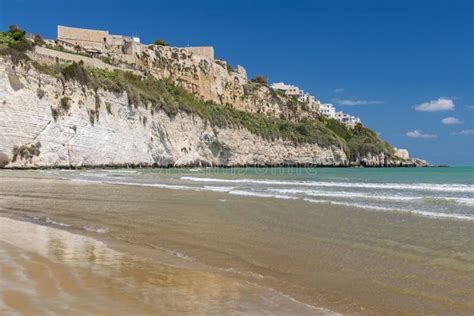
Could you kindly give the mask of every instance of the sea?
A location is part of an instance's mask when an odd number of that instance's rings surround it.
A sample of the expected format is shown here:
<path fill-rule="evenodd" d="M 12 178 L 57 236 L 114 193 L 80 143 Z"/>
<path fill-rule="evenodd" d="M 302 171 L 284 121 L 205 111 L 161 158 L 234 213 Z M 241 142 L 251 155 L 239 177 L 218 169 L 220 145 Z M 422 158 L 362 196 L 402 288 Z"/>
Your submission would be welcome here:
<path fill-rule="evenodd" d="M 178 190 L 209 191 L 222 192 L 232 195 L 294 200 L 302 200 L 311 203 L 323 203 L 361 208 L 374 211 L 405 212 L 420 216 L 426 216 L 436 218 L 447 218 L 461 220 L 474 220 L 474 167 L 418 168 L 236 168 L 151 169 L 129 170 L 124 169 L 96 170 L 42 170 L 36 171 L 45 176 L 92 183 L 145 186 Z"/>
<path fill-rule="evenodd" d="M 0 264 L 28 271 L 30 264 L 15 257 L 19 251 L 33 258 L 32 253 L 48 261 L 34 264 L 50 267 L 58 264 L 68 269 L 71 279 L 80 277 L 91 281 L 83 286 L 100 288 L 94 296 L 104 306 L 109 306 L 110 315 L 127 309 L 113 309 L 114 299 L 122 295 L 130 302 L 128 313 L 159 314 L 275 314 L 322 315 L 331 314 L 394 315 L 402 313 L 427 314 L 474 314 L 474 166 L 429 168 L 262 168 L 76 169 L 0 170 L 0 229 Z M 15 303 L 31 296 L 48 303 L 40 307 L 51 312 L 62 311 L 51 301 L 78 306 L 89 298 L 79 290 L 68 293 L 79 301 L 51 300 L 52 291 L 19 294 L 13 302 L 7 284 L 0 279 L 0 311 L 17 311 Z M 47 243 L 39 250 L 13 236 L 13 231 L 21 231 L 23 238 L 34 240 L 33 231 Z M 86 244 L 100 243 L 102 257 L 93 252 L 84 254 L 86 247 L 77 245 L 78 239 L 65 234 L 81 236 Z M 7 274 L 10 284 L 15 282 L 15 274 Z M 33 273 L 26 276 L 41 285 Z M 93 304 L 88 312 L 97 313 Z M 68 253 L 67 259 L 61 256 L 61 251 Z M 99 284 L 110 284 L 106 290 Z"/>

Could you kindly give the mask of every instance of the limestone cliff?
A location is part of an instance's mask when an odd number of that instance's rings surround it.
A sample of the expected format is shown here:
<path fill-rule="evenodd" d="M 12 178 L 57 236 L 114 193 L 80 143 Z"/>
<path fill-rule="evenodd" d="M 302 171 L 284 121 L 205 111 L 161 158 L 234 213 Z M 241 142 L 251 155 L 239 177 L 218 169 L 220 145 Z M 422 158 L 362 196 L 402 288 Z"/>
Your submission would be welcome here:
<path fill-rule="evenodd" d="M 62 48 L 43 42 L 24 39 L 24 32 L 16 30 L 0 34 L 0 167 L 15 168 L 49 167 L 112 166 L 271 166 L 284 165 L 339 166 L 405 166 L 426 165 L 423 161 L 401 158 L 388 143 L 384 142 L 373 131 L 361 125 L 351 129 L 335 120 L 323 117 L 305 103 L 271 89 L 268 85 L 249 81 L 243 68 L 239 66 L 235 70 L 224 62 L 198 54 L 191 50 L 168 47 L 137 45 L 131 54 L 114 53 L 109 56 L 96 56 L 65 52 Z"/>
<path fill-rule="evenodd" d="M 102 90 L 94 91 L 74 81 L 63 82 L 55 77 L 40 73 L 32 67 L 14 66 L 4 57 L 0 62 L 0 153 L 9 157 L 8 167 L 60 167 L 141 165 L 146 166 L 194 166 L 199 165 L 218 166 L 269 165 L 300 164 L 342 166 L 349 164 L 343 149 L 333 146 L 324 149 L 316 144 L 295 144 L 290 141 L 280 140 L 268 141 L 241 128 L 218 128 L 209 124 L 197 115 L 180 113 L 171 118 L 161 110 L 152 114 L 144 108 L 135 108 L 130 105 L 127 94 Z M 67 102 L 67 113 L 61 113 L 61 108 Z"/>

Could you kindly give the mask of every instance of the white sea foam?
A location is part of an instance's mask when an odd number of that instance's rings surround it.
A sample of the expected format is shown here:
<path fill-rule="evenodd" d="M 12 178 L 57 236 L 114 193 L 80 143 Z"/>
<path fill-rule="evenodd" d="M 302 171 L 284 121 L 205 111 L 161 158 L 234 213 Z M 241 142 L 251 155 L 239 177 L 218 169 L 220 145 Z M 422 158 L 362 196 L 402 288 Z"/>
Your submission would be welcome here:
<path fill-rule="evenodd" d="M 360 208 L 373 210 L 386 211 L 391 211 L 400 212 L 411 213 L 428 217 L 437 218 L 453 219 L 464 220 L 474 220 L 474 217 L 466 215 L 460 214 L 440 213 L 432 212 L 417 210 L 410 210 L 387 207 L 378 206 L 356 203 L 343 202 L 323 200 L 318 200 L 307 198 L 302 199 L 312 203 L 325 203 L 329 204 Z"/>
<path fill-rule="evenodd" d="M 226 186 L 204 186 L 204 190 L 207 190 L 217 192 L 228 192 L 234 189 L 236 187 Z"/>
<path fill-rule="evenodd" d="M 187 190 L 200 189 L 195 187 L 190 186 L 178 185 L 173 185 L 157 183 L 143 183 L 133 182 L 111 181 L 96 180 L 76 179 L 69 179 L 72 181 L 76 182 L 80 182 L 94 184 L 120 185 L 128 186 L 149 187 L 180 190 Z"/>
<path fill-rule="evenodd" d="M 182 252 L 178 251 L 177 251 L 174 253 L 176 257 L 187 260 L 192 260 L 192 258 L 191 258 Z"/>
<path fill-rule="evenodd" d="M 251 184 L 281 185 L 298 186 L 323 187 L 341 187 L 356 188 L 379 189 L 415 190 L 432 191 L 457 192 L 474 192 L 474 185 L 454 184 L 443 184 L 421 183 L 410 184 L 400 183 L 375 183 L 353 182 L 329 182 L 307 181 L 290 181 L 268 180 L 240 179 L 229 179 L 207 178 L 184 176 L 180 179 L 196 182 L 226 183 Z"/>
<path fill-rule="evenodd" d="M 421 201 L 429 199 L 436 201 L 451 201 L 454 203 L 458 203 L 470 205 L 474 205 L 474 198 L 452 197 L 440 196 L 439 194 L 435 196 L 425 196 L 421 195 L 415 196 L 387 195 L 378 195 L 355 192 L 345 191 L 317 191 L 313 190 L 291 189 L 278 189 L 270 188 L 266 191 L 290 194 L 295 194 L 319 197 L 350 198 L 348 199 L 357 198 L 377 200 L 402 201 Z"/>
<path fill-rule="evenodd" d="M 47 217 L 45 220 L 46 223 L 60 226 L 65 227 L 69 227 L 73 226 L 71 224 L 67 224 L 59 221 L 56 221 Z"/>
<path fill-rule="evenodd" d="M 107 178 L 109 175 L 108 173 L 96 173 L 88 172 L 86 173 L 79 173 L 80 176 L 91 177 L 103 178 Z"/>
<path fill-rule="evenodd" d="M 220 271 L 237 274 L 250 277 L 259 279 L 263 279 L 264 277 L 263 275 L 249 271 L 246 271 L 244 272 L 234 268 L 219 268 Z"/>
<path fill-rule="evenodd" d="M 83 229 L 90 232 L 93 232 L 101 234 L 105 234 L 109 232 L 110 230 L 109 228 L 101 227 L 87 226 L 83 226 Z"/>
<path fill-rule="evenodd" d="M 271 198 L 284 199 L 298 199 L 297 197 L 285 195 L 275 194 L 269 194 L 251 191 L 237 190 L 232 190 L 234 191 L 230 191 L 229 194 L 234 195 L 246 196 L 261 197 Z"/>
<path fill-rule="evenodd" d="M 191 172 L 200 172 L 204 170 L 205 169 L 199 168 L 193 168 L 188 170 Z"/>
<path fill-rule="evenodd" d="M 147 183 L 127 182 L 96 180 L 72 179 L 75 181 L 98 184 L 123 185 L 132 186 L 151 187 L 176 190 L 209 191 L 227 193 L 233 195 L 292 200 L 296 200 L 301 199 L 315 203 L 325 203 L 383 211 L 395 211 L 406 212 L 434 218 L 446 218 L 462 220 L 474 220 L 474 215 L 459 214 L 455 212 L 451 213 L 441 210 L 439 212 L 420 209 L 413 209 L 414 207 L 401 206 L 397 208 L 377 205 L 373 205 L 362 203 L 356 203 L 344 201 L 344 199 L 359 198 L 370 200 L 408 201 L 420 201 L 424 202 L 429 201 L 443 205 L 443 201 L 470 205 L 474 205 L 474 199 L 463 197 L 448 197 L 436 195 L 437 196 L 411 196 L 379 194 L 370 194 L 357 192 L 339 191 L 330 191 L 314 190 L 315 182 L 279 181 L 270 181 L 250 180 L 250 183 L 256 183 L 261 184 L 266 183 L 282 185 L 289 183 L 302 183 L 313 186 L 311 189 L 305 189 L 271 188 L 259 188 L 267 191 L 255 191 L 251 189 L 238 189 L 234 186 L 214 186 L 208 185 L 202 186 L 181 185 L 157 183 Z M 182 177 L 182 179 L 194 181 L 211 182 L 236 183 L 248 183 L 249 179 L 238 179 L 234 180 L 222 179 L 204 178 Z M 322 197 L 333 198 L 332 200 L 322 199 L 314 199 L 308 197 Z M 349 187 L 352 183 L 345 183 L 343 187 Z M 338 187 L 330 187 L 333 189 Z M 324 184 L 330 184 L 330 182 Z"/>
<path fill-rule="evenodd" d="M 110 170 L 101 170 L 109 173 L 123 173 L 136 174 L 140 174 L 142 173 L 136 170 L 131 170 L 117 169 L 114 169 Z"/>
<path fill-rule="evenodd" d="M 474 198 L 469 198 L 451 197 L 436 197 L 433 199 L 442 201 L 443 200 L 454 201 L 452 202 L 459 203 L 469 205 L 474 205 Z"/>
<path fill-rule="evenodd" d="M 226 186 L 207 186 L 201 187 L 181 185 L 168 184 L 158 183 L 144 183 L 134 182 L 112 181 L 96 180 L 76 179 L 72 179 L 72 181 L 96 184 L 122 185 L 126 186 L 149 187 L 168 189 L 181 190 L 203 191 L 224 192 L 228 192 L 234 189 L 236 187 Z"/>
<path fill-rule="evenodd" d="M 105 184 L 120 185 L 131 186 L 150 187 L 180 190 L 191 190 L 195 189 L 195 188 L 191 186 L 179 185 L 175 185 L 156 183 L 143 183 L 129 182 L 109 181 L 103 181 L 101 182 Z"/>
<path fill-rule="evenodd" d="M 329 197 L 346 198 L 361 198 L 383 200 L 392 200 L 396 201 L 403 200 L 416 200 L 423 199 L 423 196 L 409 197 L 411 196 L 401 196 L 373 195 L 361 193 L 344 191 L 340 191 L 336 192 L 328 191 L 303 190 L 293 189 L 273 189 L 269 188 L 268 191 L 291 194 L 299 194 L 313 196 Z"/>

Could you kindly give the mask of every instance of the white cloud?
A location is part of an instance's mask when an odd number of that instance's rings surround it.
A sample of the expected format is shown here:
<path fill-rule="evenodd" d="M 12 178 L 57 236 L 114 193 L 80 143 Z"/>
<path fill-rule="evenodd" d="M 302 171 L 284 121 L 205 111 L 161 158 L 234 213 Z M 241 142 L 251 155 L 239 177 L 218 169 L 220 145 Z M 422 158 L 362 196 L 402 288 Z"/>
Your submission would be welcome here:
<path fill-rule="evenodd" d="M 334 89 L 335 94 L 336 93 L 339 93 L 344 92 L 345 89 L 343 88 L 338 88 Z"/>
<path fill-rule="evenodd" d="M 454 132 L 450 134 L 460 136 L 474 135 L 474 129 L 465 129 L 467 130 L 463 130 L 459 132 Z"/>
<path fill-rule="evenodd" d="M 455 105 L 452 99 L 443 98 L 439 98 L 436 100 L 431 100 L 433 101 L 423 103 L 415 106 L 415 111 L 428 112 L 443 111 L 450 110 L 454 110 L 455 106 Z"/>
<path fill-rule="evenodd" d="M 373 101 L 367 100 L 357 100 L 339 99 L 334 99 L 334 102 L 338 105 L 352 106 L 363 105 L 380 104 L 384 103 L 383 101 L 379 101 L 371 100 Z"/>
<path fill-rule="evenodd" d="M 413 138 L 419 138 L 426 139 L 437 138 L 437 136 L 433 134 L 424 133 L 420 130 L 413 130 L 415 131 L 410 131 L 406 133 L 406 136 Z"/>
<path fill-rule="evenodd" d="M 442 124 L 449 125 L 463 124 L 463 121 L 459 120 L 458 118 L 452 117 L 446 117 L 441 120 Z"/>

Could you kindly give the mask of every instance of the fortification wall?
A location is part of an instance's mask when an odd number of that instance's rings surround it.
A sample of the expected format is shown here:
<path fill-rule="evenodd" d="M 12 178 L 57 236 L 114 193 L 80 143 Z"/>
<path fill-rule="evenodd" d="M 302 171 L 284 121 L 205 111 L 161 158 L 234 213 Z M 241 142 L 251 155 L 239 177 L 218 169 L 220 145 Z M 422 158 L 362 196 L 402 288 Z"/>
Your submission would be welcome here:
<path fill-rule="evenodd" d="M 61 26 L 59 25 L 57 29 L 57 39 L 76 45 L 77 44 L 84 47 L 90 47 L 98 49 L 102 49 L 109 36 L 109 32 L 107 31 L 76 28 Z"/>
<path fill-rule="evenodd" d="M 211 46 L 203 46 L 201 47 L 185 47 L 186 50 L 193 52 L 193 53 L 203 57 L 208 58 L 212 60 L 214 60 L 214 48 Z"/>
<path fill-rule="evenodd" d="M 116 69 L 129 71 L 133 72 L 137 74 L 141 74 L 140 72 L 135 70 L 131 69 L 120 68 L 106 63 L 96 58 L 92 58 L 75 54 L 64 52 L 58 51 L 44 47 L 36 46 L 34 52 L 29 54 L 30 58 L 39 62 L 44 63 L 52 64 L 58 61 L 67 63 L 74 62 L 78 63 L 82 61 L 88 67 L 104 69 L 112 71 Z"/>

